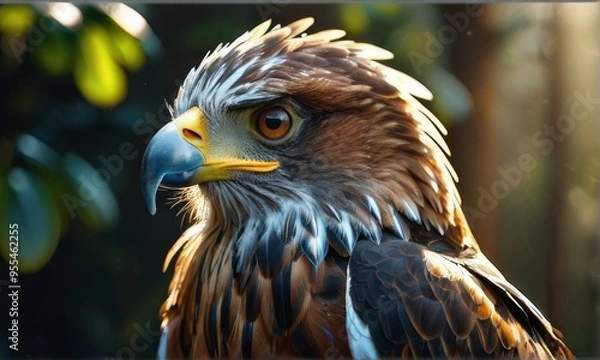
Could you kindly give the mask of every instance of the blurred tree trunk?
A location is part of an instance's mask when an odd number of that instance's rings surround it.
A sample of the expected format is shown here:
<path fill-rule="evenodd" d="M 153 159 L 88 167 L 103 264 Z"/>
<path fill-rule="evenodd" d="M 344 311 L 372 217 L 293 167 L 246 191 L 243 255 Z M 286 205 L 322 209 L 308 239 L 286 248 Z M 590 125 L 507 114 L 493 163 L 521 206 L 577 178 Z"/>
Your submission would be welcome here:
<path fill-rule="evenodd" d="M 469 120 L 454 127 L 447 138 L 453 153 L 452 161 L 460 178 L 458 186 L 461 193 L 466 214 L 474 234 L 486 254 L 493 262 L 498 260 L 498 241 L 497 230 L 498 214 L 497 207 L 491 202 L 482 201 L 480 190 L 487 191 L 495 179 L 498 160 L 498 144 L 493 114 L 494 105 L 495 73 L 496 59 L 498 51 L 498 32 L 492 20 L 493 7 L 482 5 L 481 15 L 469 18 L 469 29 L 459 36 L 451 46 L 451 72 L 457 76 L 469 90 L 473 101 L 473 110 Z M 456 14 L 465 10 L 465 5 L 447 5 L 442 8 L 444 14 Z"/>
<path fill-rule="evenodd" d="M 598 28 L 600 13 L 597 4 L 553 4 L 552 21 L 548 26 L 554 43 L 550 66 L 551 87 L 549 91 L 550 105 L 547 126 L 552 126 L 561 137 L 554 144 L 547 175 L 551 193 L 548 203 L 548 222 L 546 268 L 547 275 L 546 294 L 548 301 L 548 315 L 556 326 L 565 334 L 568 343 L 579 356 L 597 355 L 600 348 L 596 347 L 596 353 L 587 350 L 599 345 L 600 315 L 598 304 L 598 288 L 593 289 L 591 274 L 598 271 L 597 265 L 593 265 L 593 245 L 598 246 L 598 222 L 599 214 L 598 197 L 598 138 L 600 105 L 599 76 L 598 62 L 600 58 L 598 39 Z M 592 315 L 595 309 L 596 317 Z"/>

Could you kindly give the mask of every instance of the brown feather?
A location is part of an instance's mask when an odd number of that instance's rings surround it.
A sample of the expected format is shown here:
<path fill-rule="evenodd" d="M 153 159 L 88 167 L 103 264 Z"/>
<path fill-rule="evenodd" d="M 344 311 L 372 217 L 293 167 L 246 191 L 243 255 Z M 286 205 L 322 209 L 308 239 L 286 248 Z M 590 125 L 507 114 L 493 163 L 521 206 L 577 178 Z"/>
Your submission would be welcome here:
<path fill-rule="evenodd" d="M 163 325 L 169 328 L 169 358 L 193 357 L 197 358 L 216 356 L 238 357 L 243 355 L 244 328 L 252 323 L 251 340 L 251 357 L 259 357 L 268 355 L 289 356 L 315 356 L 326 353 L 349 356 L 345 327 L 345 273 L 333 259 L 327 260 L 316 271 L 304 256 L 291 261 L 291 285 L 289 294 L 285 294 L 291 305 L 290 313 L 295 314 L 290 329 L 277 330 L 272 289 L 272 278 L 265 278 L 256 264 L 250 270 L 250 283 L 242 293 L 233 283 L 234 276 L 231 271 L 232 251 L 231 244 L 197 239 L 188 233 L 189 238 L 182 251 L 199 242 L 193 257 L 186 257 L 185 260 L 195 259 L 203 261 L 183 261 L 180 254 L 176 268 L 177 278 L 183 277 L 185 281 L 172 284 L 171 296 L 163 307 Z M 223 311 L 221 305 L 226 294 L 230 295 L 227 319 L 222 319 Z M 256 312 L 258 316 L 250 320 L 247 314 Z M 224 333 L 224 323 L 231 329 Z M 212 311 L 216 314 L 214 320 L 210 320 Z M 197 293 L 195 284 L 201 287 L 201 291 Z M 297 343 L 304 343 L 305 347 L 297 347 Z M 328 329 L 339 329 L 329 334 Z M 175 304 L 170 304 L 176 294 Z M 185 276 L 179 272 L 189 271 Z M 257 309 L 249 312 L 250 306 Z"/>

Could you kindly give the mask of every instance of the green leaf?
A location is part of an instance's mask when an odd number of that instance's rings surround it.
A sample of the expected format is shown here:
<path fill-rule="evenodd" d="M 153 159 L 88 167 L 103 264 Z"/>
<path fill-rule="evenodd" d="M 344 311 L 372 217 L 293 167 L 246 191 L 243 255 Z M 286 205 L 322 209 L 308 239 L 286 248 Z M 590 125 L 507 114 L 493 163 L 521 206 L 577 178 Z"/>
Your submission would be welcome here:
<path fill-rule="evenodd" d="M 118 219 L 118 206 L 115 198 L 108 184 L 104 179 L 103 175 L 107 174 L 112 178 L 113 174 L 104 169 L 96 170 L 82 158 L 74 154 L 68 154 L 62 156 L 43 142 L 29 134 L 23 134 L 17 138 L 15 145 L 16 153 L 28 163 L 33 165 L 49 178 L 47 182 L 54 194 L 57 201 L 63 204 L 67 216 L 72 219 L 79 215 L 86 226 L 96 230 L 107 229 L 115 225 Z M 53 183 L 59 185 L 52 187 Z M 68 222 L 62 219 L 64 224 Z"/>
<path fill-rule="evenodd" d="M 376 14 L 381 18 L 386 19 L 397 20 L 399 15 L 404 11 L 407 6 L 406 4 L 398 3 L 380 3 L 378 2 L 376 3 L 369 4 L 373 9 Z"/>
<path fill-rule="evenodd" d="M 46 184 L 33 172 L 17 167 L 10 171 L 7 178 L 8 188 L 8 196 L 3 198 L 3 211 L 0 215 L 3 224 L 18 223 L 18 250 L 19 270 L 23 273 L 33 273 L 42 268 L 51 258 L 57 247 L 61 231 L 61 220 L 59 216 L 59 207 Z M 8 231 L 2 231 L 0 237 L 2 244 L 0 251 L 7 262 L 10 258 L 8 247 Z"/>
<path fill-rule="evenodd" d="M 72 218 L 76 215 L 80 215 L 85 224 L 93 230 L 99 230 L 112 228 L 117 223 L 119 216 L 119 211 L 118 204 L 106 180 L 114 176 L 105 169 L 96 170 L 87 162 L 76 154 L 66 154 L 64 157 L 64 163 L 66 174 L 68 178 L 70 191 L 61 195 L 61 198 L 70 217 Z"/>
<path fill-rule="evenodd" d="M 340 17 L 341 21 L 341 27 L 347 31 L 350 35 L 354 35 L 362 33 L 369 25 L 369 17 L 366 12 L 362 4 L 356 3 L 351 3 L 349 4 L 343 4 L 341 7 Z"/>
<path fill-rule="evenodd" d="M 13 35 L 23 35 L 32 25 L 36 17 L 36 10 L 30 5 L 14 4 L 0 5 L 0 31 Z"/>
<path fill-rule="evenodd" d="M 70 46 L 67 36 L 55 31 L 54 33 L 48 34 L 46 40 L 42 43 L 40 45 L 33 54 L 35 60 L 50 76 L 57 77 L 63 76 L 67 74 L 71 68 L 72 64 L 72 58 Z"/>
<path fill-rule="evenodd" d="M 117 61 L 129 70 L 136 71 L 140 69 L 145 62 L 145 52 L 142 43 L 137 39 L 119 27 L 112 27 L 111 31 L 113 43 L 112 54 Z"/>
<path fill-rule="evenodd" d="M 20 157 L 24 158 L 27 162 L 37 166 L 46 171 L 55 171 L 62 167 L 62 159 L 61 155 L 46 144 L 30 134 L 22 134 L 15 139 L 15 148 L 16 152 Z"/>
<path fill-rule="evenodd" d="M 87 101 L 96 106 L 102 108 L 109 108 L 113 107 L 124 100 L 127 92 L 127 85 L 125 73 L 113 58 L 111 54 L 112 41 L 107 31 L 101 26 L 95 23 L 90 23 L 82 29 L 79 38 L 79 50 L 76 54 L 74 68 L 74 78 L 77 86 Z"/>

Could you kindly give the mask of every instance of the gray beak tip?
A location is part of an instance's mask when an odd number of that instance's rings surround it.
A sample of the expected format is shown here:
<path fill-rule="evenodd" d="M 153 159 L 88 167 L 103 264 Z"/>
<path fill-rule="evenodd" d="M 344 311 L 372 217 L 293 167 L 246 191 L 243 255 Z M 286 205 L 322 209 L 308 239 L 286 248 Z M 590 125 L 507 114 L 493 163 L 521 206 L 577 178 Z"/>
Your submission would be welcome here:
<path fill-rule="evenodd" d="M 141 185 L 143 196 L 149 211 L 153 216 L 156 212 L 156 194 L 161 184 L 167 186 L 175 188 L 193 185 L 193 178 L 196 170 L 203 165 L 204 159 L 199 150 L 194 147 L 181 137 L 175 123 L 171 122 L 158 131 L 149 143 L 142 160 L 141 173 Z"/>

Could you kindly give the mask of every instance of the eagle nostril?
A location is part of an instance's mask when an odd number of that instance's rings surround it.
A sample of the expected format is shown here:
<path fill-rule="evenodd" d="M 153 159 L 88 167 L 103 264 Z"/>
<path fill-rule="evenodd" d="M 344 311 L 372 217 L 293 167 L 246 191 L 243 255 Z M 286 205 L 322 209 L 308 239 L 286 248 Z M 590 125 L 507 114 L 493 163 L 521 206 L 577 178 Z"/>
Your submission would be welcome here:
<path fill-rule="evenodd" d="M 191 141 L 201 141 L 202 139 L 202 138 L 199 134 L 192 130 L 188 129 L 183 129 L 183 134 L 185 137 L 187 139 Z"/>

